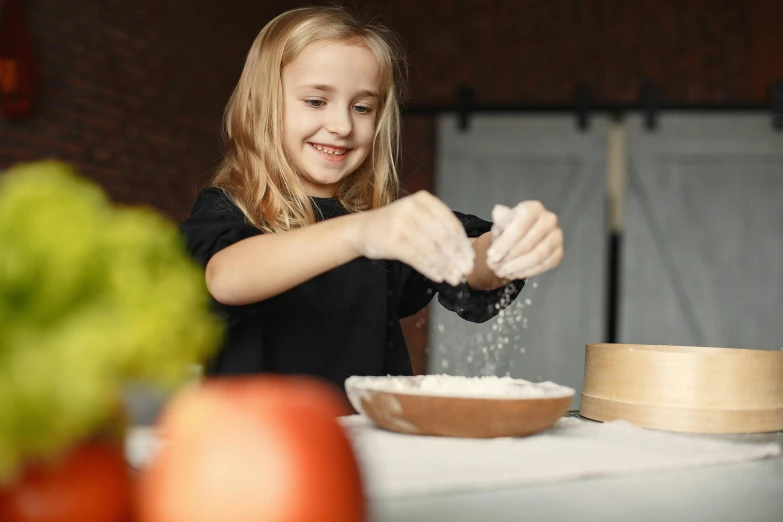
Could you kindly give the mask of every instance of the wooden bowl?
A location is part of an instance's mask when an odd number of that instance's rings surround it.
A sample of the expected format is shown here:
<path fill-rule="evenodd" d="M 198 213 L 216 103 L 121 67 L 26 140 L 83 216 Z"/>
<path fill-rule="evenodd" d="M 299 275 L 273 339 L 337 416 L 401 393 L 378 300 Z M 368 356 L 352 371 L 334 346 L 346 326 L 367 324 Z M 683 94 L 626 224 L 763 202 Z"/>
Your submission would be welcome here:
<path fill-rule="evenodd" d="M 625 420 L 641 427 L 683 432 L 706 433 L 742 433 L 783 431 L 783 351 L 772 351 L 730 348 L 620 344 L 588 344 L 586 348 L 584 385 L 582 393 L 580 415 L 598 421 Z"/>
<path fill-rule="evenodd" d="M 525 398 L 513 398 L 444 396 L 417 392 L 416 383 L 422 377 L 393 377 L 393 379 L 410 379 L 411 390 L 386 390 L 367 385 L 367 379 L 383 379 L 379 378 L 361 378 L 351 377 L 346 382 L 346 389 L 349 398 L 355 409 L 385 429 L 406 434 L 469 438 L 520 437 L 530 435 L 547 429 L 566 413 L 575 392 L 571 388 L 562 387 L 556 396 Z"/>

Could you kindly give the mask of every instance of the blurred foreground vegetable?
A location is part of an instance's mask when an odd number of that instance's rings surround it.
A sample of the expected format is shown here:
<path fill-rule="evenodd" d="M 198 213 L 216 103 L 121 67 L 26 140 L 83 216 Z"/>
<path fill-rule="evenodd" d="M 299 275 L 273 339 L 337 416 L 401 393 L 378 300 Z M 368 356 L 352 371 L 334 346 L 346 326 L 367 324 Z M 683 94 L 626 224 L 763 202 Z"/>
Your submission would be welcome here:
<path fill-rule="evenodd" d="M 169 404 L 161 419 L 160 428 L 163 445 L 143 475 L 140 487 L 140 522 L 260 522 L 363 522 L 367 515 L 360 473 L 351 445 L 335 417 L 350 412 L 348 406 L 331 386 L 309 378 L 263 376 L 213 380 L 181 392 Z"/>
<path fill-rule="evenodd" d="M 0 520 L 5 522 L 126 522 L 131 506 L 131 478 L 127 472 L 127 466 L 119 447 L 106 441 L 95 440 L 80 443 L 57 460 L 25 467 L 21 477 L 12 484 L 0 489 Z"/>
<path fill-rule="evenodd" d="M 122 385 L 130 379 L 164 387 L 182 383 L 193 363 L 202 362 L 217 346 L 221 332 L 220 323 L 211 315 L 202 270 L 187 256 L 176 226 L 150 209 L 114 207 L 98 187 L 77 175 L 68 165 L 48 161 L 17 166 L 0 175 L 0 485 L 12 483 L 28 463 L 51 462 L 105 425 L 117 411 Z"/>

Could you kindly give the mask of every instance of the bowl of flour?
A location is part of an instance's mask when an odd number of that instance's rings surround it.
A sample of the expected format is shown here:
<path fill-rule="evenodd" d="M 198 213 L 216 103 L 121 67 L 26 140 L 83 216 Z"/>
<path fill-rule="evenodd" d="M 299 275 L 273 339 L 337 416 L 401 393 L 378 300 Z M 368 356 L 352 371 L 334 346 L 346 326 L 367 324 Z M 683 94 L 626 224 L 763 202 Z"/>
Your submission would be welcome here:
<path fill-rule="evenodd" d="M 566 413 L 575 393 L 574 389 L 549 382 L 534 382 L 508 377 L 469 377 L 445 375 L 423 375 L 411 377 L 369 377 L 356 376 L 346 379 L 345 386 L 348 397 L 355 409 L 382 428 L 406 434 L 471 438 L 518 437 L 530 435 L 547 429 Z"/>

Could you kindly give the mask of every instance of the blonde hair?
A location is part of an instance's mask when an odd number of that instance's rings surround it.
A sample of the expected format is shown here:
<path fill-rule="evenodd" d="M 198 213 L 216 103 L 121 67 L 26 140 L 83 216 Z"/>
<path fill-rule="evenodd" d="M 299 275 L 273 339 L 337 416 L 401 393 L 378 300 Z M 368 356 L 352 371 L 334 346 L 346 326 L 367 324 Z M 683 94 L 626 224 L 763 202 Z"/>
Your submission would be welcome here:
<path fill-rule="evenodd" d="M 402 96 L 406 71 L 404 56 L 398 40 L 388 29 L 352 15 L 340 7 L 323 6 L 292 9 L 278 16 L 265 26 L 255 40 L 249 52 L 239 81 L 227 105 L 224 117 L 224 158 L 211 184 L 224 190 L 252 224 L 265 232 L 279 232 L 313 223 L 315 218 L 310 199 L 299 177 L 287 158 L 283 145 L 283 101 L 281 76 L 283 68 L 294 61 L 309 44 L 323 41 L 354 42 L 365 45 L 374 55 L 380 65 L 380 101 L 373 144 L 363 164 L 343 181 L 337 195 L 343 206 L 351 212 L 373 209 L 395 200 L 399 193 L 397 167 L 401 118 L 399 106 Z"/>

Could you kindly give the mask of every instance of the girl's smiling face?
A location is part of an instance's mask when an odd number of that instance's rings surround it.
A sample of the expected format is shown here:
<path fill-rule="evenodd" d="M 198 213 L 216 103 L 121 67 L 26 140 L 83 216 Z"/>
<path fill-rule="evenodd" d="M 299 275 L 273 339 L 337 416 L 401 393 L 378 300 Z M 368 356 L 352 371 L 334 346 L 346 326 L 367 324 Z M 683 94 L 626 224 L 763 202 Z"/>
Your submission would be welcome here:
<path fill-rule="evenodd" d="M 340 182 L 359 168 L 369 153 L 373 143 L 380 100 L 379 96 L 380 68 L 376 58 L 365 45 L 339 42 L 318 42 L 307 46 L 299 56 L 282 70 L 283 104 L 283 145 L 289 159 L 298 173 L 309 195 L 315 197 L 335 197 Z"/>

